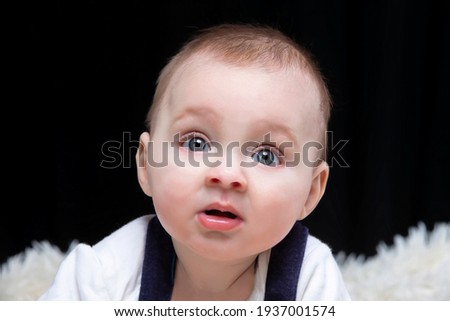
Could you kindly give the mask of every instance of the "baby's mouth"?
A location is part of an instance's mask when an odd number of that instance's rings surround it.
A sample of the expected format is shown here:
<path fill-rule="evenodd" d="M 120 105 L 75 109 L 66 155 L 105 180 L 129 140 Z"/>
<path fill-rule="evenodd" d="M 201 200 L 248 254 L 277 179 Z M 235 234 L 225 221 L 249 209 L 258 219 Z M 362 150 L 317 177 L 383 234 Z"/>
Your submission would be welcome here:
<path fill-rule="evenodd" d="M 243 222 L 242 218 L 234 208 L 230 206 L 218 204 L 212 204 L 206 209 L 197 216 L 200 225 L 204 228 L 211 231 L 226 232 L 230 232 L 237 229 Z"/>
<path fill-rule="evenodd" d="M 209 216 L 214 216 L 227 218 L 234 219 L 238 216 L 233 213 L 228 211 L 222 211 L 215 209 L 211 209 L 213 210 L 207 210 L 206 209 L 205 214 Z"/>

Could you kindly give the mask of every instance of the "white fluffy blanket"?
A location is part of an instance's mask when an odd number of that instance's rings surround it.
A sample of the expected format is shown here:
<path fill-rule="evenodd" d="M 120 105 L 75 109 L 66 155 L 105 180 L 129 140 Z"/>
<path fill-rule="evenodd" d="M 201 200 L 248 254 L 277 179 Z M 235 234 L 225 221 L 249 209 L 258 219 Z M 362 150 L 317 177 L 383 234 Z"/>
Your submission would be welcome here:
<path fill-rule="evenodd" d="M 377 255 L 366 259 L 352 255 L 346 256 L 342 254 L 337 255 L 337 260 L 342 272 L 348 289 L 354 300 L 450 300 L 450 223 L 436 224 L 432 232 L 427 232 L 425 225 L 421 223 L 417 227 L 411 228 L 406 238 L 397 235 L 394 239 L 394 244 L 389 247 L 384 244 L 377 246 Z"/>
<path fill-rule="evenodd" d="M 436 225 L 432 232 L 428 232 L 423 223 L 411 229 L 407 237 L 396 236 L 393 245 L 388 247 L 384 243 L 378 246 L 376 255 L 366 259 L 361 256 L 339 254 L 336 258 L 341 268 L 343 276 L 353 300 L 450 300 L 450 223 L 442 223 Z M 35 300 L 50 285 L 58 267 L 65 255 L 61 250 L 47 241 L 33 242 L 32 246 L 21 253 L 12 257 L 0 267 L 0 300 Z M 73 242 L 71 247 L 77 244 Z"/>

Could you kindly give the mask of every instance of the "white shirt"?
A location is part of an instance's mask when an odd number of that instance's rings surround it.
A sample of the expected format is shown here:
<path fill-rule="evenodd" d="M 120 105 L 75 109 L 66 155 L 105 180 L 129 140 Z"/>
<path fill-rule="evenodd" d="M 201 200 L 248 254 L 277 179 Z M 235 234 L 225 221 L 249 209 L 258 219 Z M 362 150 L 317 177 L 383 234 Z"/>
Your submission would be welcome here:
<path fill-rule="evenodd" d="M 80 244 L 73 249 L 61 264 L 51 287 L 38 300 L 139 300 L 142 270 L 148 224 L 154 215 L 147 215 L 134 220 L 119 229 L 92 247 L 85 244 Z M 328 246 L 312 236 L 308 236 L 305 252 L 297 288 L 297 300 L 351 300 L 344 284 L 343 278 Z M 259 255 L 256 276 L 255 286 L 249 300 L 264 300 L 265 285 L 270 256 L 270 250 Z"/>

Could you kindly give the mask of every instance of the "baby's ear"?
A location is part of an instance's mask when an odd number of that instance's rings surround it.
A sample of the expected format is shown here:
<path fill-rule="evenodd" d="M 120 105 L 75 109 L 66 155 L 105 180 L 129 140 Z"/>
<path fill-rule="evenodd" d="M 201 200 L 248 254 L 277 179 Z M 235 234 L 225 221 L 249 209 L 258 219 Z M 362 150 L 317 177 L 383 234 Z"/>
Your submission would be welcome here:
<path fill-rule="evenodd" d="M 314 209 L 317 205 L 324 194 L 329 174 L 329 166 L 324 160 L 319 166 L 314 169 L 313 176 L 310 189 L 309 194 L 303 208 L 302 212 L 300 216 L 300 220 L 306 218 Z"/>
<path fill-rule="evenodd" d="M 150 180 L 149 173 L 147 169 L 148 163 L 148 145 L 150 141 L 150 136 L 148 132 L 143 132 L 140 137 L 139 148 L 136 154 L 136 158 L 137 172 L 138 180 L 141 187 L 145 194 L 151 197 L 152 195 L 150 184 Z"/>

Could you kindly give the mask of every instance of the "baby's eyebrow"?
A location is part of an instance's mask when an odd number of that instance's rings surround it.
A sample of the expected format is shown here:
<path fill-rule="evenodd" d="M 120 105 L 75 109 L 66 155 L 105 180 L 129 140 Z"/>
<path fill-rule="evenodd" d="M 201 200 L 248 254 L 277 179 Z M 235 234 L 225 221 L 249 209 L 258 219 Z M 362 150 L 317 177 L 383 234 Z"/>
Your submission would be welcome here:
<path fill-rule="evenodd" d="M 298 139 L 292 129 L 287 126 L 283 124 L 270 121 L 259 121 L 257 126 L 257 130 L 263 133 L 264 138 L 268 140 L 275 139 L 279 140 L 280 138 L 293 143 L 295 147 L 298 143 Z M 281 141 L 277 143 L 282 143 Z"/>
<path fill-rule="evenodd" d="M 212 109 L 207 107 L 199 106 L 190 106 L 186 108 L 185 108 L 179 113 L 175 115 L 174 119 L 174 123 L 175 123 L 187 117 L 196 117 L 206 119 L 209 121 L 214 122 L 219 120 L 220 116 Z"/>

